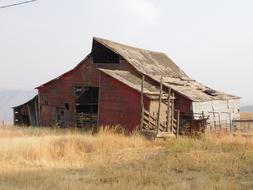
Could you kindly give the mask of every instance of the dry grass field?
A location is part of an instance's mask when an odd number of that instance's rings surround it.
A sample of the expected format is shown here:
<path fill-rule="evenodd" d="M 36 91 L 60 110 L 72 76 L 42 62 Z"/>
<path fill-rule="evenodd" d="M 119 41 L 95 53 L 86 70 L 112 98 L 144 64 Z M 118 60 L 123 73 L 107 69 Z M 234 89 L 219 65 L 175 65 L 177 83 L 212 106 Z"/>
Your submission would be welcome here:
<path fill-rule="evenodd" d="M 0 190 L 41 190 L 49 189 L 58 190 L 67 189 L 71 190 L 100 189 L 190 189 L 198 190 L 209 189 L 220 189 L 224 190 L 229 189 L 253 189 L 253 138 L 249 137 L 244 137 L 239 134 L 235 135 L 208 135 L 197 139 L 184 137 L 177 139 L 166 139 L 148 140 L 138 135 L 128 136 L 113 133 L 108 131 L 104 131 L 95 136 L 80 133 L 80 131 L 74 130 L 41 129 L 37 128 L 19 128 L 11 127 L 4 129 L 0 129 Z"/>
<path fill-rule="evenodd" d="M 240 114 L 240 118 L 243 119 L 253 119 L 253 112 L 241 112 Z"/>

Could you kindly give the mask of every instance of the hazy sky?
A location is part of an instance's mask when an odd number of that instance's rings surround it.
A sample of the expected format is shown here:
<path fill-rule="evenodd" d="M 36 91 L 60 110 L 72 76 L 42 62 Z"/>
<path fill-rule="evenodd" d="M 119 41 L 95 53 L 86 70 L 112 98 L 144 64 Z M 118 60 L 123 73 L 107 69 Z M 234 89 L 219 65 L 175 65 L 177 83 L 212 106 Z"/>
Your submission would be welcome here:
<path fill-rule="evenodd" d="M 0 88 L 17 89 L 31 89 L 55 77 L 72 68 L 90 52 L 91 48 L 92 37 L 97 36 L 140 47 L 164 52 L 191 77 L 213 88 L 243 97 L 242 105 L 253 104 L 253 91 L 252 87 L 253 75 L 253 0 L 247 0 L 123 0 L 39 0 L 33 3 L 6 9 L 0 9 Z M 20 1 L 18 0 L 0 0 L 0 6 Z"/>

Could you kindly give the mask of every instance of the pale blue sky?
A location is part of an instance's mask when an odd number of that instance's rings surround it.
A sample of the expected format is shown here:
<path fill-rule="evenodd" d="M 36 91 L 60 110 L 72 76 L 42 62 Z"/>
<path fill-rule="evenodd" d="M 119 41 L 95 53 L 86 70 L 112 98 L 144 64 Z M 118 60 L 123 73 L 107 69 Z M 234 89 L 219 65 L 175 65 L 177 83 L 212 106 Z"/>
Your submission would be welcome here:
<path fill-rule="evenodd" d="M 252 54 L 253 48 L 253 1 L 249 0 L 160 0 L 73 0 L 38 0 L 37 2 L 7 9 L 0 9 L 0 88 L 17 89 L 31 89 L 55 77 L 72 68 L 90 52 L 92 36 L 98 36 L 140 47 L 164 52 L 191 77 L 213 88 L 243 97 L 242 105 L 253 104 L 253 91 L 251 87 L 253 79 L 253 58 Z M 0 0 L 0 6 L 8 3 L 19 2 L 18 0 Z"/>

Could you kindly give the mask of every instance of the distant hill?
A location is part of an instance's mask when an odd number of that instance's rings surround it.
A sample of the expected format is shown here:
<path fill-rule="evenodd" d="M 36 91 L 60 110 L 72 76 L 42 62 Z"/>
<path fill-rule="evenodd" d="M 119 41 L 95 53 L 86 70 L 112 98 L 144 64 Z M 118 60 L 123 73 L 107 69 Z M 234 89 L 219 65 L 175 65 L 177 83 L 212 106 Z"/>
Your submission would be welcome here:
<path fill-rule="evenodd" d="M 26 102 L 27 101 L 33 97 L 36 93 L 35 91 L 17 90 L 0 90 L 0 121 L 4 121 L 7 123 L 12 123 L 13 119 L 13 114 L 12 107 L 19 105 Z"/>
<path fill-rule="evenodd" d="M 240 110 L 242 112 L 253 112 L 253 105 L 248 105 L 250 106 L 242 106 Z"/>

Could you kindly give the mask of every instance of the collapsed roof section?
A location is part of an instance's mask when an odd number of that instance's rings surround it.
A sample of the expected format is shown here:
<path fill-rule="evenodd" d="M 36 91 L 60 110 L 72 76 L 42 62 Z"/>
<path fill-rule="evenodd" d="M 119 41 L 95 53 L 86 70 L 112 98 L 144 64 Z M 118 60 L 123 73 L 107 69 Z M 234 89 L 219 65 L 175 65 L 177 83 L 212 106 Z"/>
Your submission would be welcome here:
<path fill-rule="evenodd" d="M 94 37 L 93 40 L 92 51 L 99 51 L 98 48 L 104 47 L 114 53 L 112 57 L 112 53 L 109 58 L 116 62 L 118 58 L 121 57 L 134 67 L 137 71 L 159 83 L 162 75 L 163 77 L 163 85 L 169 87 L 180 94 L 184 96 L 192 101 L 199 102 L 215 100 L 220 100 L 239 99 L 240 97 L 235 96 L 225 93 L 216 91 L 192 79 L 187 75 L 164 53 L 147 50 L 134 47 L 122 44 L 108 40 L 96 37 Z M 140 91 L 141 79 L 127 71 L 99 69 L 103 72 L 124 83 L 130 87 L 136 90 Z M 159 89 L 146 82 L 144 84 L 144 89 L 145 93 L 151 95 L 155 95 L 159 94 Z M 90 53 L 86 58 L 73 69 L 54 79 L 36 88 L 38 89 L 47 85 L 52 82 L 56 81 L 61 78 L 79 68 L 81 65 L 92 53 Z"/>
<path fill-rule="evenodd" d="M 195 102 L 199 102 L 217 100 L 221 100 L 238 99 L 239 97 L 228 94 L 222 92 L 216 91 L 200 83 L 195 80 L 184 80 L 179 78 L 163 77 L 163 85 L 169 87 L 182 95 Z M 155 75 L 157 76 L 152 76 L 153 80 L 160 81 L 160 76 Z"/>
<path fill-rule="evenodd" d="M 97 42 L 101 44 L 122 57 L 133 66 L 141 73 L 158 82 L 160 82 L 161 76 L 163 76 L 163 85 L 169 87 L 180 94 L 193 101 L 199 102 L 203 101 L 220 100 L 238 99 L 239 97 L 228 94 L 221 92 L 216 91 L 192 79 L 183 72 L 166 54 L 133 47 L 115 42 L 100 38 L 94 37 L 93 40 L 93 49 L 95 48 L 94 46 Z M 141 79 L 133 75 L 127 71 L 117 71 L 101 70 L 108 74 L 131 87 L 140 91 L 140 83 Z M 150 93 L 149 89 L 144 89 L 144 93 Z"/>

